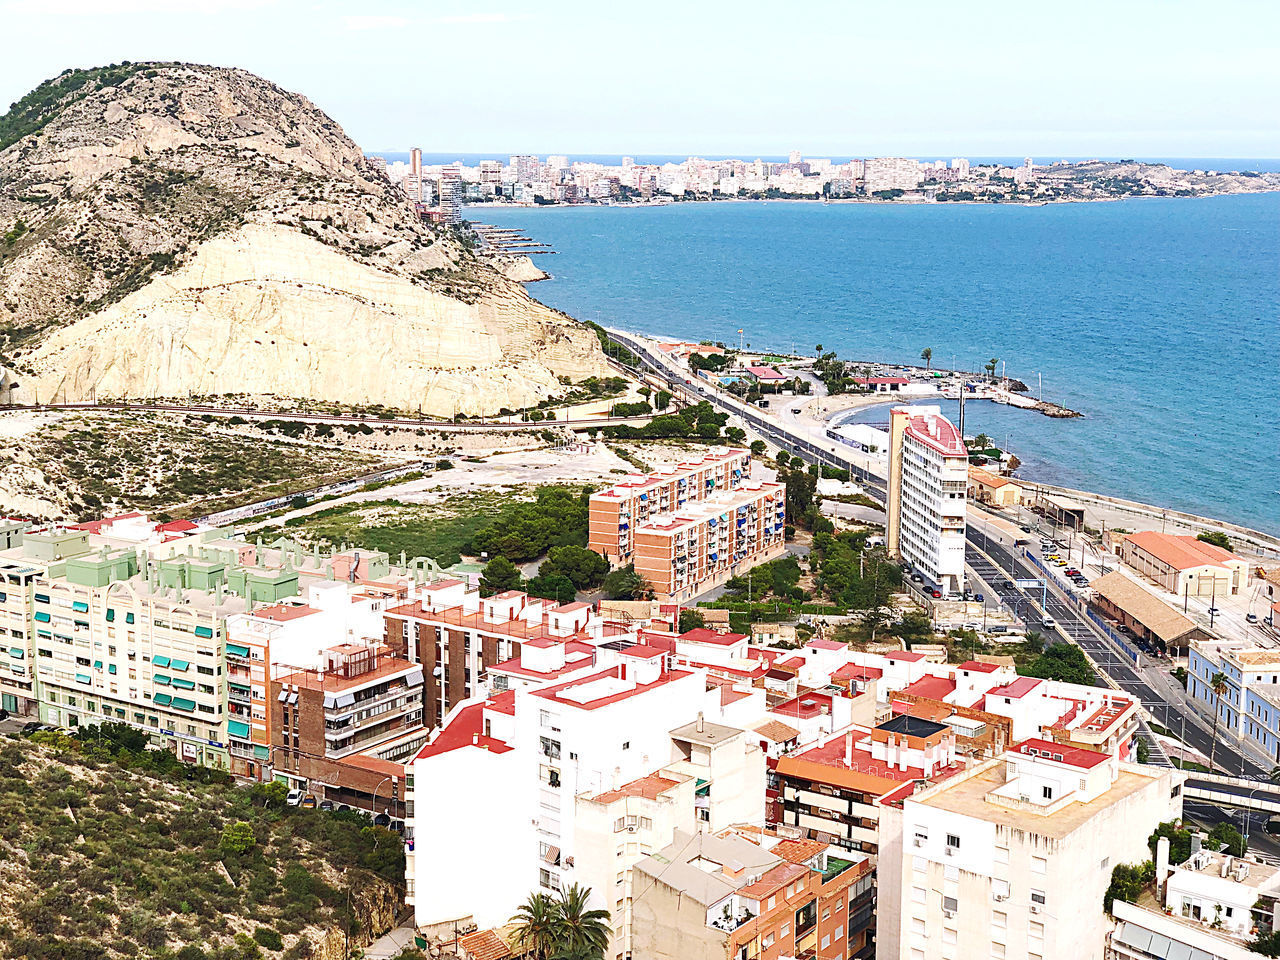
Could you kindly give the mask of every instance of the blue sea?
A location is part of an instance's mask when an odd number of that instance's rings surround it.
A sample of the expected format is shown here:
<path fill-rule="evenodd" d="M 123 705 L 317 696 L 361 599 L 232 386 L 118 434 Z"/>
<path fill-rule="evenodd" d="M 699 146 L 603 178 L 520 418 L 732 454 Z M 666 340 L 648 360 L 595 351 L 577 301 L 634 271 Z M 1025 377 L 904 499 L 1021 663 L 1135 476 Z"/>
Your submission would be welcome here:
<path fill-rule="evenodd" d="M 553 278 L 530 286 L 536 297 L 577 317 L 650 334 L 737 341 L 739 328 L 752 347 L 812 352 L 817 343 L 850 359 L 918 363 L 922 347 L 932 347 L 935 366 L 977 370 L 995 356 L 1010 376 L 1085 415 L 1065 421 L 986 402 L 966 405 L 967 433 L 987 432 L 1023 459 L 1023 476 L 1168 506 L 1280 533 L 1280 193 L 1199 199 L 1154 199 L 1041 206 L 840 204 L 764 202 L 683 203 L 657 207 L 481 208 L 470 212 L 475 219 L 525 230 L 558 252 L 538 259 Z"/>

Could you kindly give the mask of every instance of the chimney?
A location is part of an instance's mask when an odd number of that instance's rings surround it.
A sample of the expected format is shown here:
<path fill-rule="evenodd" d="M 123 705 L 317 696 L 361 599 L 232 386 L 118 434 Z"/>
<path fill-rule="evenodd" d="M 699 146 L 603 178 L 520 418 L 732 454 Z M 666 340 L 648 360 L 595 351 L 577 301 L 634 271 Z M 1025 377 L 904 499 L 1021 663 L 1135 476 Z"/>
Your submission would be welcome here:
<path fill-rule="evenodd" d="M 852 763 L 853 741 L 853 736 L 852 729 L 845 734 L 845 765 L 851 767 Z"/>
<path fill-rule="evenodd" d="M 704 732 L 705 726 L 703 711 L 699 711 L 697 715 L 696 726 L 696 730 L 700 733 Z"/>
<path fill-rule="evenodd" d="M 1157 887 L 1158 898 L 1163 902 L 1165 885 L 1170 872 L 1169 858 L 1170 854 L 1170 844 L 1169 837 L 1162 837 L 1158 838 L 1156 856 L 1156 872 L 1155 879 Z"/>

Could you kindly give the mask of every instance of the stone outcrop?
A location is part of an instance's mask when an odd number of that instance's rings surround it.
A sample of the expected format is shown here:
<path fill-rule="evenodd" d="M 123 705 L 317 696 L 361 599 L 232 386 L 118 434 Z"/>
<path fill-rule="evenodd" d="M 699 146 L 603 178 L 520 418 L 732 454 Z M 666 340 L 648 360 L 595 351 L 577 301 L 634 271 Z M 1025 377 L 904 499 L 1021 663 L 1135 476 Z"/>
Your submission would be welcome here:
<path fill-rule="evenodd" d="M 467 235 L 424 224 L 411 204 L 325 114 L 308 101 L 244 71 L 185 64 L 140 64 L 114 70 L 64 76 L 34 91 L 25 126 L 32 129 L 0 154 L 0 360 L 21 385 L 18 400 L 146 398 L 240 394 L 375 403 L 438 415 L 481 414 L 528 406 L 562 391 L 564 382 L 606 373 L 597 338 L 588 328 L 532 299 L 518 282 L 542 275 L 525 257 L 495 265 L 474 254 Z"/>

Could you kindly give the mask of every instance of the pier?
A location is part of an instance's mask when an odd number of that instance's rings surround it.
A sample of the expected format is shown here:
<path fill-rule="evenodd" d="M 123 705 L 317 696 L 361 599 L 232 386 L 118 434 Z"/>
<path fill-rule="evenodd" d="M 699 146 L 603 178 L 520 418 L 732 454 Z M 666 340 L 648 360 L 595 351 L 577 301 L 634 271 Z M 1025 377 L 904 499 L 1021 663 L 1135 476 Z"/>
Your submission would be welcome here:
<path fill-rule="evenodd" d="M 551 246 L 528 236 L 521 230 L 514 228 L 503 228 L 475 222 L 473 228 L 482 241 L 482 251 L 491 254 L 552 254 L 557 253 Z"/>

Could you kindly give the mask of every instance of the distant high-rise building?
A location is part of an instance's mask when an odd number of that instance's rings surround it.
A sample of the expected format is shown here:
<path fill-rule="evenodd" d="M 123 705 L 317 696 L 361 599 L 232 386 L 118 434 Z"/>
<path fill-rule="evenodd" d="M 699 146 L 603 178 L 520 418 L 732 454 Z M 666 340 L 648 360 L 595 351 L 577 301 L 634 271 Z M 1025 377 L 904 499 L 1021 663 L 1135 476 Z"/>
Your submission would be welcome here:
<path fill-rule="evenodd" d="M 622 159 L 622 166 L 624 170 L 630 169 L 635 165 L 634 158 L 625 155 Z"/>
<path fill-rule="evenodd" d="M 889 555 L 903 560 L 929 580 L 931 585 L 948 595 L 961 592 L 964 580 L 968 456 L 960 431 L 941 415 L 940 407 L 895 407 L 891 412 L 886 538 Z"/>
<path fill-rule="evenodd" d="M 418 178 L 421 174 L 421 149 L 416 147 L 411 149 L 410 160 L 410 175 Z"/>
<path fill-rule="evenodd" d="M 461 204 L 464 188 L 463 181 L 457 176 L 444 175 L 440 178 L 438 187 L 439 197 L 439 204 L 442 222 L 449 224 L 458 224 L 461 220 Z"/>
<path fill-rule="evenodd" d="M 568 170 L 570 166 L 568 157 L 563 155 L 552 155 L 547 158 L 546 166 L 549 170 L 558 172 Z"/>
<path fill-rule="evenodd" d="M 802 154 L 800 150 L 792 150 L 790 153 L 788 162 L 791 164 L 797 164 L 801 162 Z"/>
<path fill-rule="evenodd" d="M 965 158 L 955 158 L 951 160 L 950 165 L 952 169 L 957 171 L 957 175 L 961 179 L 967 178 L 969 174 L 970 166 L 969 160 Z"/>
<path fill-rule="evenodd" d="M 540 165 L 537 155 L 513 155 L 508 162 L 516 182 L 523 183 L 531 183 L 538 178 L 538 169 Z"/>
<path fill-rule="evenodd" d="M 485 160 L 480 162 L 479 167 L 480 183 L 500 183 L 502 178 L 502 165 L 501 161 Z"/>

